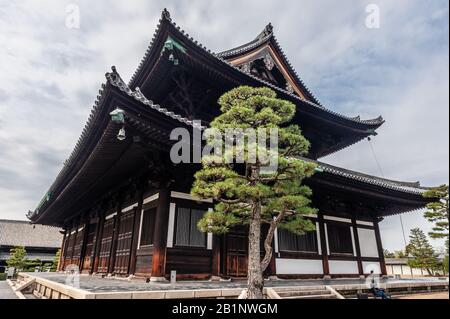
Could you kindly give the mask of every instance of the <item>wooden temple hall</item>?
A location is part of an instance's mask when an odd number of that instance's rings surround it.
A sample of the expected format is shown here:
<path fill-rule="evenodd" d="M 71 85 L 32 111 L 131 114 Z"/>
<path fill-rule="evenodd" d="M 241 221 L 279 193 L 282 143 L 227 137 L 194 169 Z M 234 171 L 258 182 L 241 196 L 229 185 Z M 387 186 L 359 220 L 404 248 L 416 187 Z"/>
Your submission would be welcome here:
<path fill-rule="evenodd" d="M 169 140 L 172 129 L 182 127 L 192 130 L 202 130 L 219 113 L 218 98 L 230 89 L 243 85 L 258 87 L 267 86 L 276 91 L 279 97 L 297 104 L 297 114 L 293 121 L 301 126 L 312 147 L 307 160 L 319 163 L 318 172 L 307 182 L 313 191 L 313 206 L 319 210 L 318 215 L 309 217 L 318 225 L 316 231 L 300 236 L 278 230 L 273 243 L 275 254 L 266 275 L 288 278 L 359 277 L 372 272 L 386 274 L 379 224 L 385 217 L 417 210 L 425 206 L 427 202 L 422 196 L 424 189 L 419 184 L 394 181 L 367 175 L 318 162 L 320 158 L 341 150 L 374 135 L 384 121 L 381 117 L 367 120 L 340 114 L 322 105 L 304 84 L 283 52 L 270 24 L 253 40 L 236 48 L 219 53 L 213 53 L 193 39 L 172 21 L 169 12 L 164 10 L 151 44 L 131 80 L 126 85 L 115 68 L 108 73 L 79 141 L 63 168 L 37 208 L 27 216 L 33 223 L 63 227 L 65 232 L 59 269 L 76 264 L 84 273 L 125 277 L 135 276 L 158 281 L 168 277 L 175 270 L 179 279 L 246 277 L 248 243 L 244 229 L 236 229 L 224 236 L 201 233 L 195 225 L 208 209 L 213 207 L 213 201 L 198 201 L 189 195 L 194 173 L 201 167 L 193 164 L 173 165 L 168 154 L 174 142 Z M 193 120 L 201 120 L 202 125 L 195 125 Z"/>

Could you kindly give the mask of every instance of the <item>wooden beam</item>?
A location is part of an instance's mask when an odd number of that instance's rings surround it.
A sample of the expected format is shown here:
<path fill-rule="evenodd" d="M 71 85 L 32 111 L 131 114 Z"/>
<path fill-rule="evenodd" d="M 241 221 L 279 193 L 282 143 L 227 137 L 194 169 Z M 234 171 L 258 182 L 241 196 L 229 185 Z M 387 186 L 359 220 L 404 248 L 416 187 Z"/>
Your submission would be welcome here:
<path fill-rule="evenodd" d="M 165 188 L 160 189 L 159 200 L 156 217 L 155 224 L 156 225 L 154 235 L 153 257 L 152 260 L 152 281 L 160 281 L 164 279 L 166 274 L 166 265 L 167 243 L 167 235 L 169 215 L 170 203 L 170 191 L 167 187 L 163 187 Z"/>
<path fill-rule="evenodd" d="M 362 260 L 360 244 L 359 238 L 358 227 L 357 222 L 355 217 L 353 217 L 352 220 L 352 225 L 354 236 L 356 253 L 357 255 L 357 259 L 359 275 L 362 276 L 364 276 L 363 262 Z"/>
<path fill-rule="evenodd" d="M 143 205 L 144 187 L 141 187 L 138 192 L 138 205 L 136 209 L 134 220 L 132 243 L 131 248 L 130 257 L 130 261 L 128 273 L 134 275 L 136 271 L 137 256 L 137 252 L 139 239 L 139 235 L 140 225 L 142 213 Z"/>
<path fill-rule="evenodd" d="M 67 233 L 68 235 L 68 233 L 66 229 L 64 235 L 60 252 L 60 258 L 59 258 L 57 270 L 60 271 L 62 271 L 64 261 L 64 257 L 65 251 L 66 242 L 68 238 Z"/>
<path fill-rule="evenodd" d="M 380 260 L 380 264 L 381 272 L 383 276 L 387 276 L 387 272 L 385 260 L 384 253 L 379 226 L 379 221 L 377 220 L 374 221 L 375 233 L 376 239 L 379 256 Z"/>
<path fill-rule="evenodd" d="M 221 236 L 215 235 L 213 235 L 213 240 L 212 261 L 212 276 L 214 277 L 218 277 L 220 276 L 221 264 Z"/>
<path fill-rule="evenodd" d="M 103 212 L 99 213 L 96 235 L 96 240 L 94 248 L 94 253 L 93 253 L 91 266 L 90 273 L 91 274 L 97 273 L 98 269 L 99 260 L 99 256 L 103 234 L 103 229 L 105 220 L 105 216 Z"/>
<path fill-rule="evenodd" d="M 87 247 L 87 240 L 89 233 L 91 225 L 90 224 L 90 218 L 88 217 L 86 217 L 83 235 L 80 252 L 79 264 L 80 274 L 83 270 L 83 268 L 86 255 L 85 257 L 85 255 Z"/>
<path fill-rule="evenodd" d="M 113 274 L 115 265 L 117 246 L 119 233 L 120 225 L 120 220 L 122 213 L 122 204 L 120 200 L 117 206 L 117 214 L 114 218 L 114 230 L 111 248 L 110 260 L 109 261 L 108 272 L 109 274 Z"/>
<path fill-rule="evenodd" d="M 330 276 L 329 262 L 327 244 L 325 231 L 323 214 L 319 212 L 318 217 L 318 219 L 320 231 L 321 247 L 322 253 L 322 259 L 324 276 Z"/>

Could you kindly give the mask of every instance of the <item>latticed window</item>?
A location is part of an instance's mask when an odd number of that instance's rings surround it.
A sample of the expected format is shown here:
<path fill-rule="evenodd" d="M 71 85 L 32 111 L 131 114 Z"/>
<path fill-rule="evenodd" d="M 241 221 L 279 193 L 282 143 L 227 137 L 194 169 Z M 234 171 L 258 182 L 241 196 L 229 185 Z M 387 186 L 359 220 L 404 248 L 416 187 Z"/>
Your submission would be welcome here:
<path fill-rule="evenodd" d="M 195 247 L 206 247 L 206 234 L 199 231 L 197 226 L 199 221 L 203 217 L 206 212 L 203 210 L 184 208 L 179 207 L 177 210 L 176 221 L 176 241 L 175 239 L 176 246 Z"/>
<path fill-rule="evenodd" d="M 141 231 L 140 246 L 149 246 L 153 245 L 154 232 L 155 228 L 156 214 L 156 208 L 152 208 L 145 211 L 144 211 L 142 219 Z"/>
<path fill-rule="evenodd" d="M 328 232 L 328 237 L 330 253 L 333 254 L 353 254 L 353 243 L 351 231 L 351 227 L 347 225 L 327 224 Z"/>
<path fill-rule="evenodd" d="M 290 232 L 286 230 L 278 229 L 278 242 L 280 251 L 289 252 L 298 252 L 317 253 L 318 251 L 317 236 L 316 232 L 308 232 L 303 235 L 297 235 Z"/>

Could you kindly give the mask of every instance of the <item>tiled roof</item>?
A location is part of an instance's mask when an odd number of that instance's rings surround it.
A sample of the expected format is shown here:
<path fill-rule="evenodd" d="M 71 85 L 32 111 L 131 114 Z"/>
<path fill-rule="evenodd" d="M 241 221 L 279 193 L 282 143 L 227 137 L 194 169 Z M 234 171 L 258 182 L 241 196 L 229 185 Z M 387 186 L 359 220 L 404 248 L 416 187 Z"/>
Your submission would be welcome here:
<path fill-rule="evenodd" d="M 233 65 L 224 58 L 220 53 L 216 54 L 212 52 L 200 43 L 192 38 L 173 21 L 168 11 L 164 9 L 156 30 L 152 39 L 138 67 L 130 80 L 129 84 L 131 87 L 142 70 L 151 52 L 156 40 L 161 30 L 164 21 L 170 24 L 175 28 L 189 41 L 212 57 L 231 68 L 242 74 L 242 76 L 249 77 L 265 86 L 269 87 L 277 91 L 287 95 L 297 100 L 308 104 L 334 116 L 356 123 L 375 126 L 380 126 L 385 123 L 383 117 L 379 117 L 374 119 L 362 120 L 360 116 L 354 117 L 347 116 L 331 110 L 317 103 L 312 102 L 302 98 L 297 95 L 290 92 L 258 77 L 254 75 L 246 73 L 238 67 Z M 272 32 L 266 36 L 269 37 L 273 37 Z M 260 40 L 256 41 L 254 45 L 260 41 L 266 40 L 263 38 Z M 289 62 L 289 67 L 293 69 Z M 302 80 L 298 77 L 299 81 Z M 278 42 L 276 42 L 278 46 L 279 47 Z M 311 94 L 311 92 L 307 91 Z"/>
<path fill-rule="evenodd" d="M 303 158 L 303 160 L 310 161 L 316 163 L 318 166 L 319 171 L 354 180 L 373 185 L 382 187 L 388 189 L 417 195 L 421 195 L 431 188 L 422 187 L 419 182 L 404 182 L 396 181 L 374 176 L 350 170 L 338 167 L 332 165 Z"/>
<path fill-rule="evenodd" d="M 228 57 L 242 54 L 250 51 L 262 45 L 272 41 L 277 50 L 281 55 L 282 58 L 285 62 L 290 72 L 295 78 L 296 80 L 313 100 L 314 103 L 321 105 L 318 99 L 306 85 L 300 76 L 290 62 L 287 56 L 278 41 L 273 31 L 273 26 L 269 23 L 258 37 L 249 43 L 245 44 L 233 49 L 218 53 L 217 56 L 225 59 Z"/>
<path fill-rule="evenodd" d="M 18 221 L 0 220 L 0 246 L 10 246 L 14 247 L 21 246 L 25 247 L 48 248 L 59 248 L 61 245 L 63 237 L 61 233 L 60 234 L 61 229 L 53 227 L 41 225 L 33 225 L 25 221 Z"/>

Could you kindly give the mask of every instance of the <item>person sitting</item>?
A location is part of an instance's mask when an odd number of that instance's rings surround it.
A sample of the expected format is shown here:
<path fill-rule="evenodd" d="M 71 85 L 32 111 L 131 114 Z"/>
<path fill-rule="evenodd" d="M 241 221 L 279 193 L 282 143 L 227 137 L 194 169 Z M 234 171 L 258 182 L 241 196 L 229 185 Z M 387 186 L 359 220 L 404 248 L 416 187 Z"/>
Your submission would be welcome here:
<path fill-rule="evenodd" d="M 391 299 L 391 296 L 387 293 L 385 289 L 379 288 L 377 283 L 375 279 L 375 276 L 374 271 L 371 271 L 371 291 L 375 298 L 380 298 L 384 300 L 387 299 Z"/>

